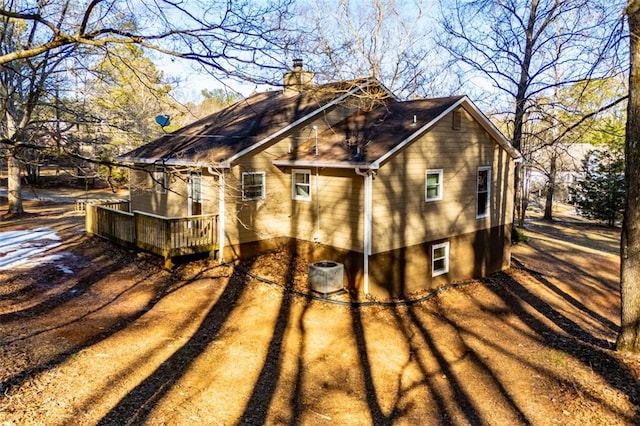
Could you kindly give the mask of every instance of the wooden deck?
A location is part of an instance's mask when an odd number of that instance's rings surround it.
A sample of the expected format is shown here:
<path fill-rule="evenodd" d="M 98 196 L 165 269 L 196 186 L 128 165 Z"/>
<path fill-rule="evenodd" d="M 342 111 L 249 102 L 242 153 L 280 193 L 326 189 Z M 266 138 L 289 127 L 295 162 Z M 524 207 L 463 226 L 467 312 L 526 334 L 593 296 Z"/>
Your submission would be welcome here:
<path fill-rule="evenodd" d="M 162 256 L 165 261 L 165 268 L 172 269 L 172 258 L 191 254 L 208 253 L 213 257 L 217 248 L 216 233 L 217 223 L 217 215 L 203 215 L 184 217 L 164 217 L 136 211 L 128 212 L 129 202 L 112 202 L 107 204 L 90 203 L 85 205 L 86 217 L 86 232 L 91 235 L 97 235 L 122 246 L 141 249 Z"/>

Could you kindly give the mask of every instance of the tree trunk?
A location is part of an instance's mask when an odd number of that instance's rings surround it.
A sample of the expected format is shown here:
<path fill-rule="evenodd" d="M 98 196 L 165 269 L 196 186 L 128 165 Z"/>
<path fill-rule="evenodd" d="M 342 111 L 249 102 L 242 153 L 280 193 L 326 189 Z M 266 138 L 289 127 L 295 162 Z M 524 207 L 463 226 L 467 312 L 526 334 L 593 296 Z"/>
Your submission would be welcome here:
<path fill-rule="evenodd" d="M 523 135 L 526 109 L 526 101 L 528 97 L 528 89 L 530 82 L 530 77 L 529 73 L 533 56 L 537 14 L 539 0 L 532 0 L 529 9 L 529 14 L 526 31 L 526 42 L 520 70 L 520 76 L 515 99 L 515 105 L 513 138 L 512 142 L 514 147 L 519 150 L 522 150 Z M 525 198 L 523 185 L 524 181 L 521 175 L 524 170 L 523 164 L 519 162 L 516 166 L 516 172 L 514 178 L 514 202 L 515 214 L 517 218 L 517 227 L 523 227 L 526 215 L 526 209 L 529 201 Z"/>
<path fill-rule="evenodd" d="M 550 160 L 550 167 L 549 171 L 547 187 L 545 203 L 545 207 L 543 219 L 549 221 L 553 221 L 553 203 L 556 183 L 557 159 L 557 155 L 554 148 Z"/>
<path fill-rule="evenodd" d="M 628 20 L 630 35 L 630 56 L 629 89 L 625 146 L 625 169 L 626 197 L 621 236 L 621 328 L 616 345 L 618 350 L 640 352 L 640 39 L 640 0 L 630 0 L 625 11 Z"/>
<path fill-rule="evenodd" d="M 21 171 L 20 162 L 12 155 L 7 156 L 8 168 L 8 214 L 23 214 L 21 179 Z"/>

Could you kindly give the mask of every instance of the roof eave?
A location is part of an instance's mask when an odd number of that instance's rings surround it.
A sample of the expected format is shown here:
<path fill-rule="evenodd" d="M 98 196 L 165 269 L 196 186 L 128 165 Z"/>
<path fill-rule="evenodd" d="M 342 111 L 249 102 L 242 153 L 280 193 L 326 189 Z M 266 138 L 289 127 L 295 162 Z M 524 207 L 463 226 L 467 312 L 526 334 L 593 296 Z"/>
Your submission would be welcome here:
<path fill-rule="evenodd" d="M 214 162 L 199 161 L 159 158 L 129 157 L 117 157 L 116 161 L 123 164 L 132 165 L 136 164 L 149 165 L 158 165 L 180 167 L 212 167 L 226 169 L 230 168 L 228 161 L 218 163 Z"/>
<path fill-rule="evenodd" d="M 302 160 L 273 160 L 273 165 L 281 167 L 304 167 L 317 168 L 350 169 L 366 169 L 377 170 L 373 163 L 362 162 L 342 161 Z"/>

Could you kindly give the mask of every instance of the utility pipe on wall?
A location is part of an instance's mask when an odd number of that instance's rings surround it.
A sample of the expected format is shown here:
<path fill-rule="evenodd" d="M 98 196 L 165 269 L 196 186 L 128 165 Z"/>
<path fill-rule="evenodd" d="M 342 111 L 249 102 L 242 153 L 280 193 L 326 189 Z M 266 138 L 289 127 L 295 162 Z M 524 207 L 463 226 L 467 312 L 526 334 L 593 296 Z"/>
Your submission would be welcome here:
<path fill-rule="evenodd" d="M 319 185 L 319 167 L 316 167 L 315 172 L 316 170 L 315 186 L 316 198 L 316 230 L 313 237 L 314 238 L 314 242 L 318 243 L 321 237 L 320 234 L 320 208 Z M 316 162 L 319 156 L 318 137 L 318 128 L 315 124 L 312 128 L 314 132 L 315 142 L 315 156 Z"/>

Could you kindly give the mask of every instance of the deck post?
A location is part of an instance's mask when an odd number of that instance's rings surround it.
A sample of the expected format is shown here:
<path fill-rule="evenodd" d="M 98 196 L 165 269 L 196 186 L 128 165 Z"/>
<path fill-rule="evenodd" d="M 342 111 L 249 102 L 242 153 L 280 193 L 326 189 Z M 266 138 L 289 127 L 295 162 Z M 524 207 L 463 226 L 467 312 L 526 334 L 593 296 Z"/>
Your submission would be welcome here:
<path fill-rule="evenodd" d="M 168 270 L 172 270 L 173 266 L 171 258 L 171 232 L 172 224 L 171 220 L 163 221 L 164 225 L 164 234 L 163 249 L 162 251 L 164 259 L 164 268 Z"/>
<path fill-rule="evenodd" d="M 96 227 L 96 211 L 97 209 L 95 205 L 91 204 L 87 204 L 85 207 L 85 229 L 87 234 L 91 236 L 95 233 Z"/>
<path fill-rule="evenodd" d="M 216 252 L 216 240 L 217 224 L 217 220 L 218 216 L 216 216 L 212 218 L 209 218 L 210 222 L 210 236 L 211 234 L 210 244 L 209 257 L 213 259 L 215 258 Z"/>

